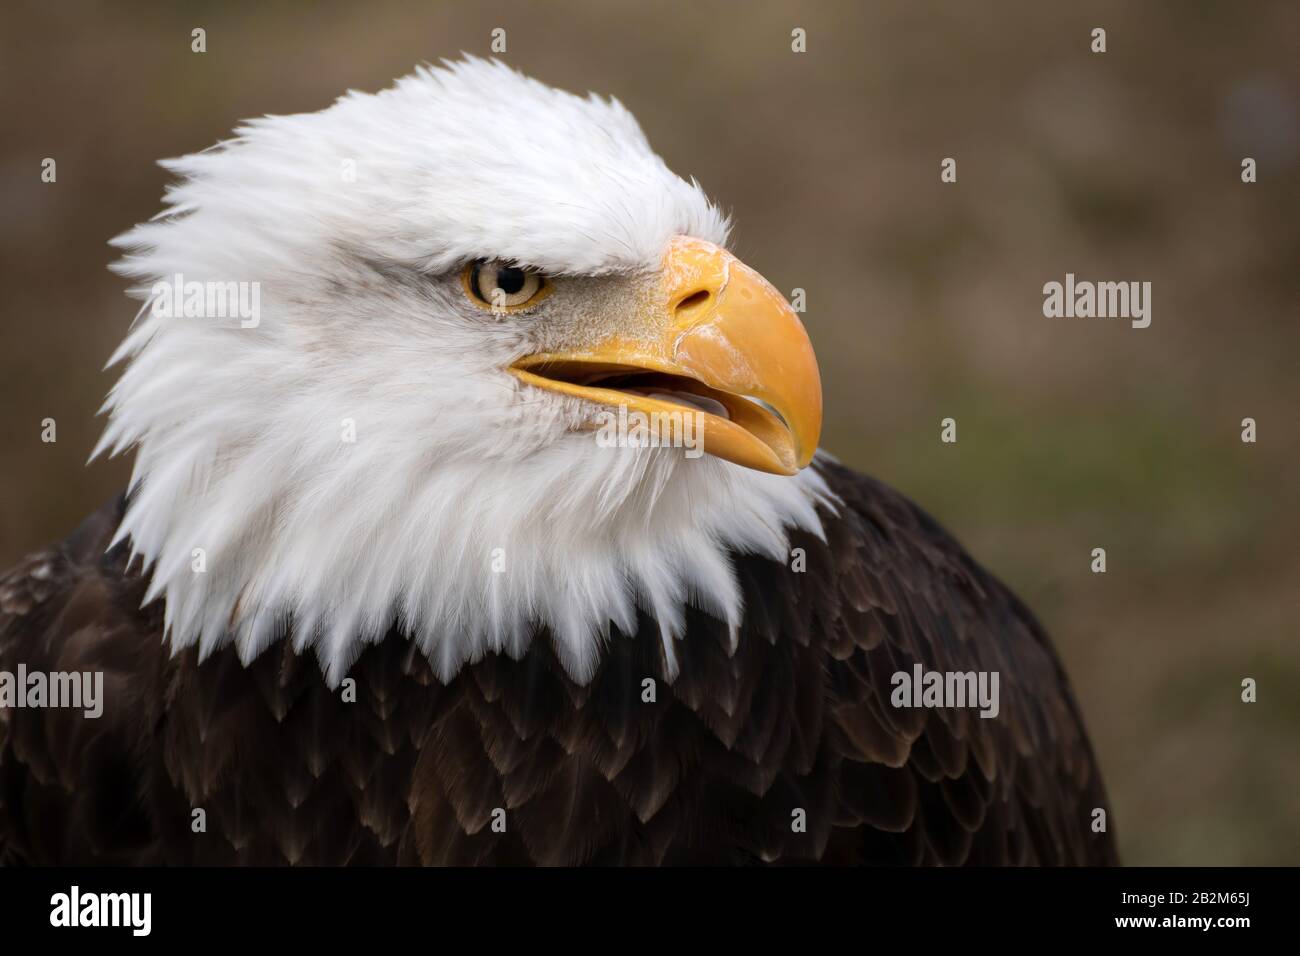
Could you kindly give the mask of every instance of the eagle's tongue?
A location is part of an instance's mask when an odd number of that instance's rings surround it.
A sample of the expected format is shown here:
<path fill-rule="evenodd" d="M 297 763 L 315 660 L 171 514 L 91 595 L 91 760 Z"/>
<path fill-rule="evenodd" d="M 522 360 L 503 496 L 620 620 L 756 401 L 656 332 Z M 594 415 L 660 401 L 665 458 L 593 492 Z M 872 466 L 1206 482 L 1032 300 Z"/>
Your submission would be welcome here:
<path fill-rule="evenodd" d="M 665 389 L 648 389 L 644 390 L 628 389 L 627 391 L 647 397 L 665 399 L 674 403 L 691 407 L 726 420 L 731 420 L 726 408 L 722 403 L 707 397 L 688 392 Z"/>

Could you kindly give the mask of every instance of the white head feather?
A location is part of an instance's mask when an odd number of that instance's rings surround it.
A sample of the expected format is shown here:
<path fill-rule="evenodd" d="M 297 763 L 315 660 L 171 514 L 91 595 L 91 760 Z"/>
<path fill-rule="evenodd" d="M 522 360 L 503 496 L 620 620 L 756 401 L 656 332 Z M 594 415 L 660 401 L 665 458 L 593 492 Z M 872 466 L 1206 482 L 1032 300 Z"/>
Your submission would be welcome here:
<path fill-rule="evenodd" d="M 254 119 L 211 150 L 163 163 L 181 179 L 167 190 L 165 211 L 114 241 L 128 252 L 114 268 L 137 280 L 259 283 L 261 316 L 256 328 L 243 328 L 238 318 L 165 318 L 151 311 L 152 284 L 132 291 L 147 303 L 111 363 L 130 360 L 104 406 L 111 416 L 95 454 L 137 448 L 129 509 L 118 533 L 152 569 L 151 597 L 163 596 L 172 648 L 197 644 L 204 655 L 232 641 L 247 662 L 291 628 L 297 650 L 315 649 L 329 682 L 337 685 L 362 649 L 397 625 L 419 644 L 443 679 L 491 650 L 521 655 L 539 625 L 548 628 L 565 668 L 579 681 L 591 677 L 610 625 L 635 633 L 637 606 L 658 620 L 671 673 L 688 600 L 736 628 L 744 612 L 728 552 L 753 552 L 786 561 L 789 527 L 822 532 L 815 506 L 831 497 L 813 467 L 787 479 L 708 457 L 687 461 L 679 448 L 605 448 L 572 427 L 587 413 L 578 400 L 521 386 L 504 368 L 544 344 L 549 323 L 530 317 L 492 318 L 466 302 L 454 277 L 468 260 L 501 258 L 572 278 L 560 321 L 580 325 L 618 306 L 617 284 L 657 269 L 668 241 L 680 234 L 725 244 L 729 225 L 694 183 L 681 180 L 652 152 L 634 118 L 618 102 L 561 93 L 494 62 L 471 60 L 417 71 L 378 95 L 351 92 L 320 113 Z"/>

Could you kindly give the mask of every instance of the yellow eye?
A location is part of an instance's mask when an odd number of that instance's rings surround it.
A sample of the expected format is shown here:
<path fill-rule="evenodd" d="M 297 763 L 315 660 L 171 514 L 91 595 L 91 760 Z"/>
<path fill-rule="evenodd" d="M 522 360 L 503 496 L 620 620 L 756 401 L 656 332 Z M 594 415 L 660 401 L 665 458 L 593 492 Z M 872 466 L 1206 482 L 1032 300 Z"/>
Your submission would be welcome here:
<path fill-rule="evenodd" d="M 475 304 L 496 312 L 507 312 L 516 311 L 534 304 L 550 292 L 550 283 L 543 275 L 535 271 L 510 265 L 499 260 L 480 261 L 469 264 L 462 274 L 462 281 L 467 294 Z"/>

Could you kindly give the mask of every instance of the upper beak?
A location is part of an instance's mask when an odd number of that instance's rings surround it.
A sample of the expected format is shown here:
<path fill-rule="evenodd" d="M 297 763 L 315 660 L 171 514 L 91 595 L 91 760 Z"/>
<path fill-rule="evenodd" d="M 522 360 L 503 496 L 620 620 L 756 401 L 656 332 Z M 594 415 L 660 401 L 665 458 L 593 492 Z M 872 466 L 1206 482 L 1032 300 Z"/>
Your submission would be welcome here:
<path fill-rule="evenodd" d="M 783 296 L 768 281 L 723 249 L 702 240 L 679 236 L 670 243 L 663 261 L 658 293 L 649 297 L 634 331 L 611 337 L 585 349 L 534 354 L 516 362 L 510 371 L 528 384 L 628 411 L 699 414 L 703 451 L 761 471 L 790 475 L 809 464 L 816 450 L 821 427 L 822 395 L 816 358 L 804 328 Z M 709 408 L 725 407 L 725 416 L 701 411 L 689 398 L 698 395 Z"/>

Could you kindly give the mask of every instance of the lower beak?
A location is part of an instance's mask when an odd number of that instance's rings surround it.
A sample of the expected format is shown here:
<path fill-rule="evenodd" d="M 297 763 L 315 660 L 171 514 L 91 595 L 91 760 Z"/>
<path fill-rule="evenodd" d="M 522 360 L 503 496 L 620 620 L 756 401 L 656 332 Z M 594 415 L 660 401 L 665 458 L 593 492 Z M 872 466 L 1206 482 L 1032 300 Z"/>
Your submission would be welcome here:
<path fill-rule="evenodd" d="M 821 430 L 822 400 L 818 366 L 809 339 L 792 308 L 772 285 L 725 250 L 702 240 L 680 237 L 671 242 L 663 260 L 660 288 L 636 326 L 644 333 L 610 338 L 586 349 L 535 354 L 516 362 L 509 371 L 529 385 L 580 398 L 608 408 L 642 413 L 651 421 L 682 421 L 662 416 L 693 416 L 695 438 L 704 452 L 761 471 L 790 475 L 811 462 Z"/>

